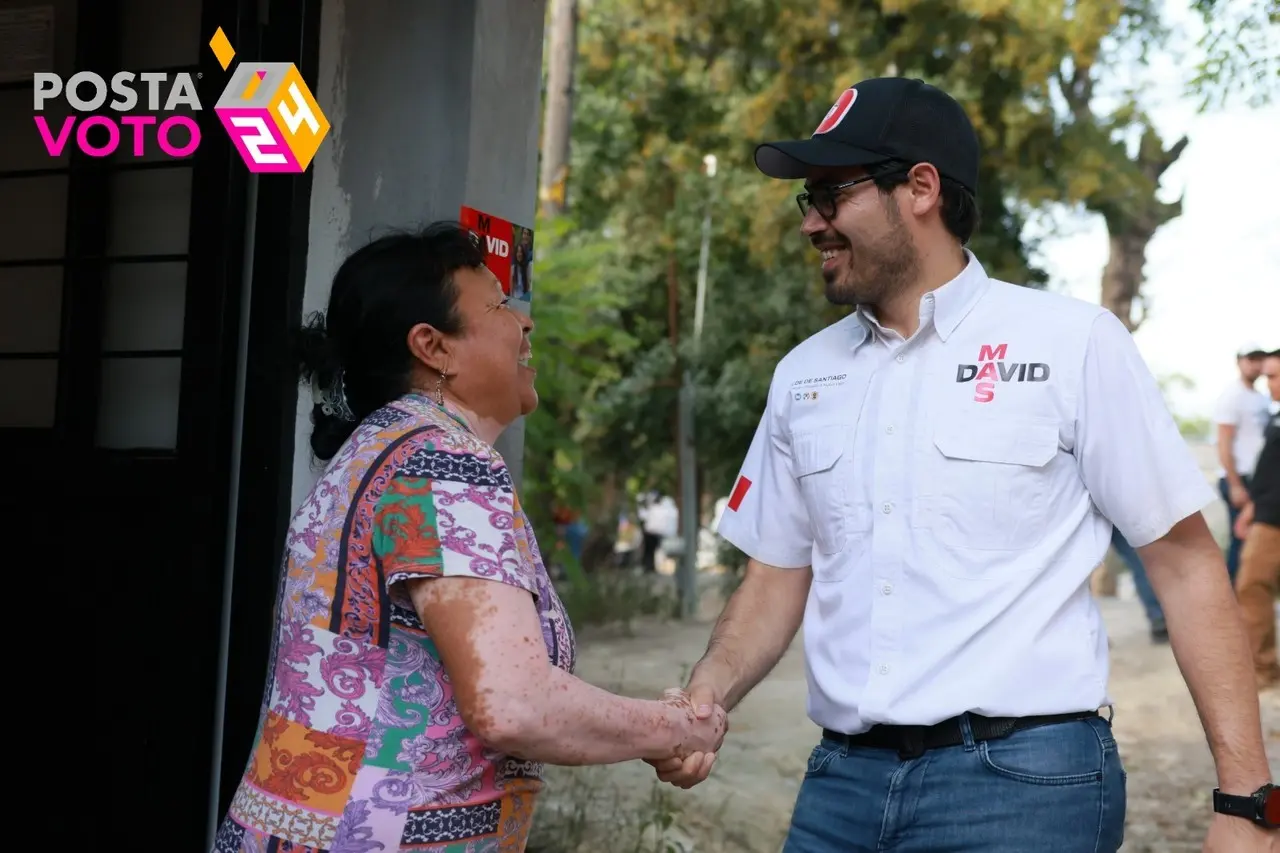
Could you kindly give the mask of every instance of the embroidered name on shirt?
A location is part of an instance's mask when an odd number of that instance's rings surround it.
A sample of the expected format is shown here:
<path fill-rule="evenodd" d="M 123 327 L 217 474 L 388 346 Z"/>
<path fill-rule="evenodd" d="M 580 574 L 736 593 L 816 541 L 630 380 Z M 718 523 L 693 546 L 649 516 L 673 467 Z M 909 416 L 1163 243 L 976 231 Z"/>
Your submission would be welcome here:
<path fill-rule="evenodd" d="M 1002 343 L 995 346 L 982 344 L 978 357 L 978 364 L 958 364 L 956 383 L 976 382 L 973 400 L 980 403 L 988 403 L 994 399 L 997 382 L 1046 382 L 1051 374 L 1050 365 L 1043 363 L 1023 363 L 1006 361 L 1008 344 Z"/>
<path fill-rule="evenodd" d="M 836 375 L 823 376 L 797 380 L 793 382 L 791 388 L 796 389 L 815 386 L 820 387 L 838 386 L 845 383 L 847 379 L 847 374 L 840 374 Z"/>
<path fill-rule="evenodd" d="M 793 381 L 791 388 L 794 401 L 815 401 L 819 399 L 819 392 L 816 388 L 827 387 L 836 387 L 844 384 L 847 380 L 847 374 L 825 376 L 815 377 Z"/>

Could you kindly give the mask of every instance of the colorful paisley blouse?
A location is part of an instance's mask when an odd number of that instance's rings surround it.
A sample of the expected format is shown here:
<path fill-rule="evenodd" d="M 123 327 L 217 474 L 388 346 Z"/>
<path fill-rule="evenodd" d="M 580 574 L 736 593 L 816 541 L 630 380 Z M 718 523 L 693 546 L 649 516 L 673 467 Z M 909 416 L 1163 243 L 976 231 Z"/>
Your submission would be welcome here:
<path fill-rule="evenodd" d="M 334 458 L 290 524 L 264 708 L 248 767 L 215 841 L 214 853 L 394 853 L 502 853 L 524 851 L 543 765 L 492 752 L 467 730 L 454 701 L 450 680 L 400 581 L 426 577 L 477 577 L 517 586 L 533 594 L 550 662 L 572 673 L 576 642 L 562 604 L 553 588 L 502 457 L 455 417 L 421 395 L 407 395 L 368 417 Z"/>

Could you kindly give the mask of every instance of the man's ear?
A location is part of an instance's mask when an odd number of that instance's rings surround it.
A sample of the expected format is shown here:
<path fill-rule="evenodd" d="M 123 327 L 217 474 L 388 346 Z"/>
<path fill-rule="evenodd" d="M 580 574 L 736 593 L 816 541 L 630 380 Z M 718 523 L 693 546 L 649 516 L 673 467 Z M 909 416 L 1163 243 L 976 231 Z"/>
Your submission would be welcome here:
<path fill-rule="evenodd" d="M 941 206 L 941 178 L 936 168 L 931 163 L 920 163 L 911 169 L 908 175 L 907 189 L 909 193 L 911 212 L 918 216 L 923 216 L 933 208 Z"/>
<path fill-rule="evenodd" d="M 410 352 L 417 361 L 425 365 L 435 373 L 450 375 L 454 357 L 452 339 L 427 323 L 419 323 L 410 328 L 407 334 L 406 344 Z"/>

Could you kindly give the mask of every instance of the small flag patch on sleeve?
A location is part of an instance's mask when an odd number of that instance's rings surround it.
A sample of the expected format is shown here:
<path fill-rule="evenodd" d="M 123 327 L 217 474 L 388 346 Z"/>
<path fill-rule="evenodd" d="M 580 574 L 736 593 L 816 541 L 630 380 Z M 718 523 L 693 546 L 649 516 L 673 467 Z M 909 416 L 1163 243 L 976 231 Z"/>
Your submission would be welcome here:
<path fill-rule="evenodd" d="M 727 505 L 727 509 L 737 512 L 740 506 L 753 482 L 741 474 L 736 482 Z"/>

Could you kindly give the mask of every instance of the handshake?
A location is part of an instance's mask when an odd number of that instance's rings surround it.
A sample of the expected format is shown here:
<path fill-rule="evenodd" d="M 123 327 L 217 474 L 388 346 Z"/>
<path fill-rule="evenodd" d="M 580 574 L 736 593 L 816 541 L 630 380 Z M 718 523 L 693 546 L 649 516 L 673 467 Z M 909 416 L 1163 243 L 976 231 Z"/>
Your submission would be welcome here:
<path fill-rule="evenodd" d="M 645 760 L 654 767 L 659 780 L 683 789 L 689 789 L 705 780 L 709 775 L 728 728 L 727 713 L 707 687 L 698 685 L 689 692 L 675 687 L 664 691 L 661 703 L 672 709 L 671 717 L 677 738 L 673 754 L 663 758 Z"/>

